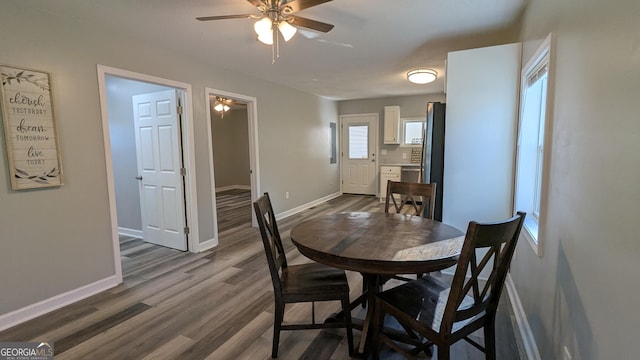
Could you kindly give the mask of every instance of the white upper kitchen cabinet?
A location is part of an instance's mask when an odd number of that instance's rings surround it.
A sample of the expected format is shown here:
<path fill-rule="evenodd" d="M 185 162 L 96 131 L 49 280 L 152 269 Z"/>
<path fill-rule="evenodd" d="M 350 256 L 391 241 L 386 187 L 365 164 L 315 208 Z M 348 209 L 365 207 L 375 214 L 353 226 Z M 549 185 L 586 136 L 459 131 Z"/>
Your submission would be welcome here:
<path fill-rule="evenodd" d="M 400 144 L 400 106 L 384 106 L 384 144 Z"/>
<path fill-rule="evenodd" d="M 512 201 L 516 132 L 518 113 L 518 91 L 521 60 L 521 43 L 452 52 L 448 54 L 447 69 L 447 107 L 445 141 L 443 212 L 443 222 L 465 231 L 470 220 L 482 221 L 495 221 L 512 216 Z"/>

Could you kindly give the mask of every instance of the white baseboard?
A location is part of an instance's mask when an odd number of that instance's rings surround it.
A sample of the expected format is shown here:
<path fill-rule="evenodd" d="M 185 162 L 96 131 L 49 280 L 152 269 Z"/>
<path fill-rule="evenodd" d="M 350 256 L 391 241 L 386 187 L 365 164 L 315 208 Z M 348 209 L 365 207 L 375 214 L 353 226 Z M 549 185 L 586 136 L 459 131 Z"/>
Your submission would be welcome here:
<path fill-rule="evenodd" d="M 276 214 L 276 219 L 279 220 L 298 213 L 302 211 L 322 203 L 338 197 L 342 195 L 341 191 L 336 193 L 331 194 L 324 197 L 305 204 L 301 205 L 297 207 L 278 214 Z"/>
<path fill-rule="evenodd" d="M 60 308 L 79 301 L 96 294 L 114 287 L 118 285 L 118 281 L 116 276 L 109 277 L 81 287 L 55 296 L 6 314 L 0 315 L 0 331 L 4 330 Z"/>
<path fill-rule="evenodd" d="M 249 185 L 231 185 L 227 186 L 221 187 L 215 189 L 215 191 L 216 193 L 224 191 L 233 190 L 251 190 L 251 186 Z"/>
<path fill-rule="evenodd" d="M 539 360 L 541 359 L 536 342 L 526 316 L 514 284 L 510 274 L 507 274 L 505 284 L 515 317 L 520 335 L 523 341 L 527 359 L 532 360 Z"/>
<path fill-rule="evenodd" d="M 120 235 L 133 237 L 142 239 L 143 237 L 143 231 L 141 230 L 131 229 L 122 227 L 118 227 L 118 234 Z"/>

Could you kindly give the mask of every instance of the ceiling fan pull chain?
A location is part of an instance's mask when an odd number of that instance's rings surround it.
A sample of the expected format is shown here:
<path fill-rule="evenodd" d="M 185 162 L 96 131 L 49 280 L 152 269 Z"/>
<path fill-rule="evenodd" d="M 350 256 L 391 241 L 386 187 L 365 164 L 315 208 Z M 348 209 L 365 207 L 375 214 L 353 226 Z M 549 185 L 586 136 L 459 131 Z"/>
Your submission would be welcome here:
<path fill-rule="evenodd" d="M 276 60 L 276 50 L 278 48 L 278 44 L 277 42 L 278 38 L 277 33 L 277 29 L 276 22 L 272 20 L 272 64 L 274 64 Z M 277 57 L 279 57 L 279 53 L 278 51 L 278 55 Z"/>
<path fill-rule="evenodd" d="M 279 58 L 280 54 L 279 53 L 279 38 L 280 40 L 279 32 L 279 28 L 278 26 L 279 22 L 276 24 L 274 24 L 274 31 L 273 31 L 275 39 L 276 49 L 276 58 Z"/>

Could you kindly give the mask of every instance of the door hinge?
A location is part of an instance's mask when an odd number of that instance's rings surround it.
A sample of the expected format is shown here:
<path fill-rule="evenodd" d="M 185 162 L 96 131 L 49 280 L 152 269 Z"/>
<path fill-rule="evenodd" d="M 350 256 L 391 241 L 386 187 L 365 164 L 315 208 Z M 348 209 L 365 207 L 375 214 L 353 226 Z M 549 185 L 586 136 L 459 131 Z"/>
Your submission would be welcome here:
<path fill-rule="evenodd" d="M 182 176 L 186 176 L 186 168 L 181 168 L 180 171 L 180 175 Z"/>
<path fill-rule="evenodd" d="M 185 235 L 189 235 L 190 231 L 190 228 L 188 227 L 184 227 L 184 233 Z"/>
<path fill-rule="evenodd" d="M 183 111 L 183 107 L 180 105 L 178 105 L 177 108 L 177 113 L 178 115 L 182 115 Z"/>

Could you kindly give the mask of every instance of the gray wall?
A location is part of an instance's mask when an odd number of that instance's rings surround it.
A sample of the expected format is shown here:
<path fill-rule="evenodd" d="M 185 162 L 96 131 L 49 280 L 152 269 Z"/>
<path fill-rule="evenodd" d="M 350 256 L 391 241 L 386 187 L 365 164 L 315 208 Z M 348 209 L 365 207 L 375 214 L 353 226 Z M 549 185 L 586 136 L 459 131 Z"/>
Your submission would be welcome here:
<path fill-rule="evenodd" d="M 380 164 L 387 163 L 409 163 L 412 149 L 395 145 L 387 145 L 383 144 L 384 129 L 384 106 L 400 106 L 400 114 L 401 118 L 426 117 L 427 102 L 445 102 L 445 94 L 433 94 L 389 97 L 381 98 L 340 101 L 338 104 L 338 110 L 340 115 L 344 115 L 364 113 L 378 113 L 379 117 L 379 139 L 380 149 L 388 151 L 386 155 L 381 154 L 378 159 Z M 403 160 L 402 155 L 403 152 L 407 154 L 407 158 Z"/>
<path fill-rule="evenodd" d="M 214 167 L 215 185 L 216 189 L 239 185 L 247 187 L 251 185 L 250 174 L 249 141 L 247 110 L 246 109 L 234 109 L 225 113 L 222 119 L 219 113 L 212 109 L 211 113 Z"/>
<path fill-rule="evenodd" d="M 2 209 L 0 220 L 0 241 L 2 241 L 0 283 L 5 290 L 0 298 L 0 316 L 115 275 L 114 259 L 106 178 L 106 168 L 96 66 L 100 64 L 191 84 L 193 92 L 193 104 L 196 175 L 200 242 L 213 238 L 212 200 L 206 116 L 205 88 L 215 88 L 257 98 L 260 179 L 261 190 L 272 193 L 275 211 L 281 212 L 339 191 L 337 164 L 329 165 L 329 123 L 338 119 L 336 102 L 211 66 L 211 59 L 201 60 L 183 53 L 175 53 L 137 41 L 135 35 L 101 28 L 99 24 L 65 19 L 56 14 L 43 12 L 29 2 L 4 0 L 0 14 L 0 34 L 12 34 L 2 37 L 3 50 L 0 54 L 0 63 L 17 65 L 50 72 L 66 183 L 62 187 L 32 191 L 11 191 L 4 139 L 0 142 L 0 202 Z M 285 201 L 284 191 L 289 191 L 292 195 Z"/>
<path fill-rule="evenodd" d="M 489 222 L 511 217 L 516 130 L 521 45 L 517 43 L 451 52 L 448 56 L 447 100 L 444 160 L 443 222 L 465 231 L 470 221 Z"/>
<path fill-rule="evenodd" d="M 556 38 L 554 59 L 556 78 L 551 84 L 555 90 L 550 136 L 547 206 L 547 223 L 540 235 L 544 244 L 544 257 L 538 258 L 527 242 L 520 243 L 512 267 L 512 276 L 543 359 L 561 359 L 562 347 L 567 346 L 575 359 L 637 359 L 637 326 L 640 322 L 638 281 L 640 246 L 637 222 L 640 200 L 640 120 L 640 27 L 640 2 L 633 0 L 598 1 L 594 0 L 531 0 L 526 11 L 521 37 L 524 42 L 523 62 L 527 61 L 548 33 L 553 32 Z"/>
<path fill-rule="evenodd" d="M 135 178 L 138 174 L 133 116 L 132 96 L 147 93 L 168 90 L 169 88 L 163 86 L 124 79 L 112 76 L 107 76 L 106 83 L 110 138 L 114 179 L 118 228 L 142 231 L 141 213 L 139 193 L 139 183 Z"/>

